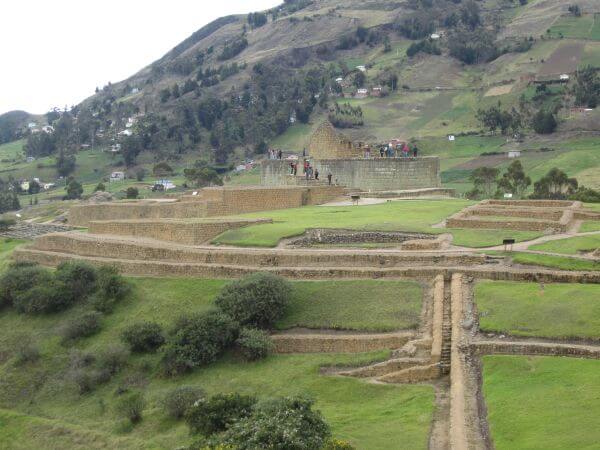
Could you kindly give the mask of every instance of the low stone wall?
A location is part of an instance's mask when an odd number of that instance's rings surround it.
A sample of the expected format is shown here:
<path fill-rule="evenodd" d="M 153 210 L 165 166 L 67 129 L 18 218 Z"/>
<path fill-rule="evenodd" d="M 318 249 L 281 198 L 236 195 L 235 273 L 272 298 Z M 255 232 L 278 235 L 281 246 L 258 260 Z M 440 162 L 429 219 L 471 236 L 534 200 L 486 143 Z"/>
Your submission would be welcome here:
<path fill-rule="evenodd" d="M 565 233 L 567 226 L 559 222 L 543 220 L 531 221 L 527 220 L 509 221 L 490 220 L 475 218 L 472 216 L 467 218 L 454 216 L 446 220 L 446 228 L 491 229 L 521 231 L 540 231 L 538 232 L 551 231 L 557 233 Z"/>
<path fill-rule="evenodd" d="M 392 350 L 400 348 L 407 342 L 415 336 L 412 332 L 403 332 L 399 333 L 375 334 L 353 335 L 329 334 L 277 334 L 271 336 L 274 346 L 275 353 L 357 353 L 388 349 Z"/>
<path fill-rule="evenodd" d="M 110 221 L 95 221 L 89 223 L 89 232 L 93 234 L 100 234 L 139 237 L 174 242 L 187 245 L 198 245 L 207 243 L 222 233 L 228 230 L 263 223 L 271 223 L 272 219 L 251 219 L 229 220 L 210 219 L 192 220 L 158 219 L 154 220 L 132 220 Z"/>
<path fill-rule="evenodd" d="M 382 376 L 376 380 L 380 382 L 391 383 L 403 383 L 407 384 L 414 383 L 419 383 L 436 379 L 440 377 L 441 373 L 439 364 L 428 364 L 430 365 L 417 366 L 408 368 L 401 371 Z"/>
<path fill-rule="evenodd" d="M 485 255 L 475 253 L 471 254 L 450 253 L 446 254 L 388 252 L 381 254 L 375 251 L 357 249 L 352 251 L 311 250 L 297 249 L 196 248 L 183 245 L 169 244 L 157 242 L 138 242 L 112 236 L 97 236 L 80 233 L 58 233 L 42 236 L 34 241 L 34 248 L 38 250 L 73 254 L 74 257 L 85 256 L 130 260 L 174 262 L 181 263 L 201 263 L 251 266 L 256 268 L 271 267 L 368 267 L 380 268 L 404 266 L 409 267 L 428 265 L 446 266 L 484 264 L 488 260 Z"/>
<path fill-rule="evenodd" d="M 471 209 L 465 211 L 463 217 L 482 216 L 502 216 L 506 217 L 533 218 L 552 221 L 559 221 L 563 216 L 565 210 L 559 210 L 545 209 L 539 210 L 531 208 L 503 208 L 479 207 Z"/>
<path fill-rule="evenodd" d="M 96 204 L 83 204 L 70 207 L 68 219 L 70 225 L 84 227 L 88 227 L 91 221 L 125 220 L 142 219 L 149 219 L 172 218 L 176 219 L 199 218 L 207 216 L 207 203 L 199 202 L 172 202 L 168 203 L 150 202 L 120 202 Z"/>
<path fill-rule="evenodd" d="M 444 302 L 445 288 L 444 290 L 445 283 L 443 275 L 437 275 L 434 281 L 433 290 L 433 302 L 432 325 L 432 334 L 431 357 L 432 363 L 438 363 L 441 361 L 443 337 L 443 318 Z"/>
<path fill-rule="evenodd" d="M 497 200 L 491 199 L 483 202 L 491 205 L 512 206 L 526 206 L 543 208 L 550 207 L 548 208 L 563 207 L 568 207 L 577 206 L 577 202 L 564 200 Z"/>
<path fill-rule="evenodd" d="M 331 172 L 334 181 L 338 184 L 367 191 L 377 191 L 408 190 L 441 187 L 439 157 L 426 157 L 422 158 L 389 158 L 313 160 L 313 166 L 319 170 L 322 179 L 326 179 L 327 174 Z M 290 161 L 268 160 L 261 163 L 261 184 L 268 186 L 279 186 L 289 184 Z"/>
<path fill-rule="evenodd" d="M 368 243 L 396 243 L 401 244 L 408 241 L 435 240 L 437 236 L 420 233 L 398 232 L 371 231 L 322 228 L 318 229 L 307 229 L 305 235 L 292 241 L 291 245 L 302 247 L 310 247 L 316 245 L 332 245 L 345 244 Z"/>
<path fill-rule="evenodd" d="M 358 192 L 358 194 L 364 197 L 377 198 L 392 198 L 411 199 L 418 198 L 441 197 L 449 197 L 451 198 L 456 196 L 456 190 L 451 188 L 425 188 L 421 189 L 416 189 L 372 192 Z"/>
<path fill-rule="evenodd" d="M 594 346 L 571 344 L 548 343 L 528 342 L 520 342 L 508 341 L 504 342 L 498 341 L 480 341 L 471 344 L 470 348 L 473 354 L 480 356 L 489 354 L 524 355 L 558 356 L 600 359 L 600 346 Z"/>

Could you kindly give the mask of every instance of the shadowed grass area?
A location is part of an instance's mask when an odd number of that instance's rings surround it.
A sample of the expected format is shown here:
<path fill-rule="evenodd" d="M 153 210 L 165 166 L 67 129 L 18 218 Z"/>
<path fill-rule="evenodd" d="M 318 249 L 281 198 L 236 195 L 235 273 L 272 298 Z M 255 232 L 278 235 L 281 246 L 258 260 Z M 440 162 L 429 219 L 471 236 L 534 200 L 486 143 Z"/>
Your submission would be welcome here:
<path fill-rule="evenodd" d="M 282 329 L 296 327 L 350 329 L 369 331 L 391 331 L 401 329 L 416 328 L 419 324 L 423 291 L 417 282 L 361 280 L 362 281 L 325 281 L 294 283 L 294 292 L 292 301 L 285 318 L 278 323 L 277 328 Z"/>
<path fill-rule="evenodd" d="M 483 361 L 483 388 L 487 408 L 492 440 L 496 449 L 562 450 L 583 449 L 596 449 L 600 440 L 600 428 L 597 423 L 600 412 L 600 361 L 569 358 L 505 356 L 484 356 Z"/>
<path fill-rule="evenodd" d="M 482 331 L 502 332 L 517 336 L 531 336 L 555 338 L 577 338 L 600 339 L 600 285 L 568 284 L 548 284 L 543 286 L 537 283 L 526 283 L 491 281 L 477 283 L 475 290 L 475 297 L 480 316 L 480 327 Z"/>
<path fill-rule="evenodd" d="M 581 236 L 547 242 L 530 247 L 530 250 L 542 251 L 554 253 L 559 253 L 569 255 L 576 255 L 582 252 L 590 252 L 600 247 L 600 234 L 597 235 Z"/>
<path fill-rule="evenodd" d="M 490 255 L 509 256 L 515 264 L 545 267 L 571 271 L 595 271 L 600 270 L 600 262 L 591 260 L 565 256 L 559 256 L 520 252 L 513 252 L 507 253 L 499 251 L 485 251 L 486 254 Z"/>
<path fill-rule="evenodd" d="M 455 236 L 455 245 L 474 247 L 484 247 L 502 244 L 501 235 L 510 235 L 519 241 L 531 239 L 540 236 L 538 232 L 512 232 L 493 230 L 471 230 L 436 228 L 431 227 L 438 224 L 451 215 L 474 203 L 466 200 L 448 199 L 446 200 L 427 200 L 393 201 L 374 205 L 360 206 L 314 206 L 249 214 L 241 217 L 261 217 L 273 219 L 273 223 L 240 228 L 225 232 L 214 240 L 215 244 L 242 246 L 274 247 L 283 239 L 300 235 L 308 228 L 340 228 L 385 231 L 401 231 L 424 232 L 434 234 L 451 233 Z"/>

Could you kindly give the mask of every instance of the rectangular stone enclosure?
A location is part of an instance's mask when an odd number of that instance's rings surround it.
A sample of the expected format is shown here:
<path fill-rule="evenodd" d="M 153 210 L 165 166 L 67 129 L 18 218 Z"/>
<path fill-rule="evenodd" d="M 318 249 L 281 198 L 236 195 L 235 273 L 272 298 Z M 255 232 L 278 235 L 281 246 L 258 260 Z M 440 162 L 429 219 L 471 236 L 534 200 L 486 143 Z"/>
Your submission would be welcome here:
<path fill-rule="evenodd" d="M 441 186 L 440 173 L 440 163 L 438 157 L 413 158 L 330 159 L 312 161 L 313 166 L 319 171 L 321 180 L 327 181 L 327 173 L 331 173 L 333 182 L 351 188 L 367 191 L 384 191 L 435 188 Z M 262 163 L 261 170 L 261 184 L 268 186 L 277 186 L 295 184 L 302 181 L 300 177 L 295 177 L 290 174 L 290 161 L 268 160 Z M 302 161 L 298 161 L 301 167 Z"/>

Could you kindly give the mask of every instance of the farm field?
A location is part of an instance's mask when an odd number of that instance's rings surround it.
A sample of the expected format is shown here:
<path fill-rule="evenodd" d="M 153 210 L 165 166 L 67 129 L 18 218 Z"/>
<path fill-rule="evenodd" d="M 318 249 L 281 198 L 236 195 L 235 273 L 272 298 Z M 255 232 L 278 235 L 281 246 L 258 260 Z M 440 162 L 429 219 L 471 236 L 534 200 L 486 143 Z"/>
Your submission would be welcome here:
<path fill-rule="evenodd" d="M 577 338 L 600 340 L 600 304 L 597 300 L 600 296 L 600 285 L 550 284 L 526 283 L 491 281 L 477 283 L 475 290 L 475 299 L 480 315 L 480 329 L 485 332 L 494 332 L 518 336 L 556 338 L 560 339 Z"/>
<path fill-rule="evenodd" d="M 301 235 L 308 228 L 321 227 L 392 231 L 426 232 L 435 234 L 450 233 L 454 235 L 454 245 L 481 247 L 496 245 L 502 241 L 497 230 L 459 230 L 431 227 L 474 202 L 463 200 L 448 200 L 431 200 L 397 201 L 374 205 L 362 206 L 335 207 L 319 206 L 248 214 L 240 217 L 257 217 L 272 218 L 274 223 L 257 225 L 228 231 L 216 238 L 213 243 L 220 244 L 242 246 L 275 247 L 281 239 Z M 541 233 L 529 232 L 509 232 L 519 240 L 527 240 L 538 237 Z"/>
<path fill-rule="evenodd" d="M 585 39 L 600 40 L 600 15 L 589 14 L 585 14 L 580 17 L 568 16 L 563 16 L 559 18 L 549 30 L 549 35 L 555 38 L 559 38 L 561 37 L 575 39 Z"/>
<path fill-rule="evenodd" d="M 597 426 L 597 416 L 600 411 L 600 380 L 597 375 L 600 370 L 600 361 L 571 358 L 511 356 L 484 356 L 483 361 L 483 390 L 488 412 L 491 436 L 496 449 L 564 450 L 596 448 L 600 438 L 600 430 Z"/>

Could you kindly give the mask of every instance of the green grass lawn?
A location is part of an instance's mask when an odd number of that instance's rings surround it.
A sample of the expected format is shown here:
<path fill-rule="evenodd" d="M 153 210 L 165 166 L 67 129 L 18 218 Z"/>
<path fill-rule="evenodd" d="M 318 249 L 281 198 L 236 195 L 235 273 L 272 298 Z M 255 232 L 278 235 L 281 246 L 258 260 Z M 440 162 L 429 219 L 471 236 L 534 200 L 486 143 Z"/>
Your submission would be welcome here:
<path fill-rule="evenodd" d="M 600 286 L 579 284 L 547 284 L 543 287 L 537 283 L 489 281 L 478 282 L 475 289 L 475 297 L 480 316 L 480 327 L 482 331 L 502 332 L 517 336 L 531 336 L 555 338 L 581 338 L 600 339 Z"/>
<path fill-rule="evenodd" d="M 488 413 L 491 435 L 495 448 L 501 450 L 527 449 L 532 450 L 570 450 L 597 449 L 600 441 L 600 428 L 597 423 L 600 412 L 600 361 L 569 358 L 544 357 L 500 356 L 484 356 L 483 361 L 483 387 Z"/>
<path fill-rule="evenodd" d="M 244 217 L 257 217 L 272 218 L 274 223 L 246 227 L 228 231 L 215 239 L 214 244 L 242 246 L 275 247 L 281 239 L 301 235 L 309 228 L 342 228 L 387 231 L 402 231 L 425 232 L 436 234 L 445 233 L 453 233 L 455 245 L 482 247 L 498 245 L 503 241 L 500 235 L 507 235 L 506 231 L 490 230 L 468 230 L 437 228 L 431 227 L 474 202 L 449 198 L 448 200 L 424 200 L 387 202 L 382 204 L 361 206 L 327 207 L 315 206 L 292 209 L 262 212 L 244 215 Z M 541 235 L 534 232 L 507 232 L 520 241 L 532 239 Z"/>
<path fill-rule="evenodd" d="M 281 329 L 296 327 L 348 329 L 379 331 L 391 331 L 401 329 L 416 328 L 419 324 L 423 294 L 422 289 L 416 282 L 400 281 L 389 281 L 363 280 L 353 281 L 302 282 L 294 284 L 294 295 L 286 317 L 276 325 Z"/>
<path fill-rule="evenodd" d="M 523 252 L 514 252 L 506 253 L 499 251 L 485 251 L 486 254 L 493 255 L 508 256 L 512 258 L 513 263 L 518 264 L 545 267 L 571 271 L 595 271 L 600 270 L 600 262 L 578 258 L 563 256 L 547 255 Z"/>
<path fill-rule="evenodd" d="M 571 255 L 576 255 L 582 252 L 590 252 L 600 247 L 600 234 L 597 235 L 581 236 L 547 242 L 535 245 L 530 247 L 530 250 L 543 251 Z"/>
<path fill-rule="evenodd" d="M 600 221 L 587 221 L 582 224 L 582 225 L 580 229 L 580 232 L 587 232 L 600 231 Z"/>

